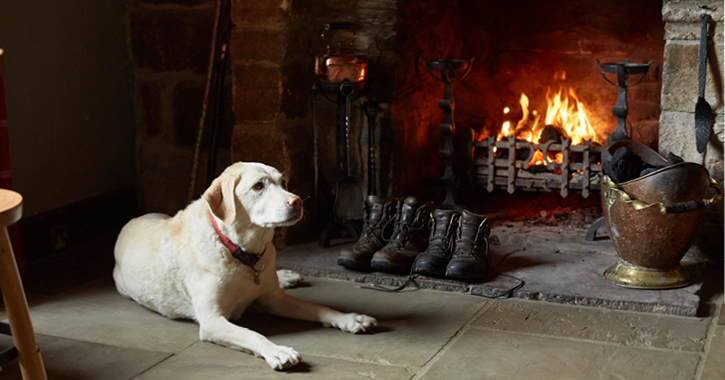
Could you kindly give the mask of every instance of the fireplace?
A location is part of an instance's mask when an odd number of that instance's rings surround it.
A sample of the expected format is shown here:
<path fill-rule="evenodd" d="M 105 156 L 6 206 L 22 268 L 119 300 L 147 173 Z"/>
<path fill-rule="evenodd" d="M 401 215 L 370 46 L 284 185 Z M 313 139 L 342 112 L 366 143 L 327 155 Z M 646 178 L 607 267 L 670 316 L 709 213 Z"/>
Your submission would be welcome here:
<path fill-rule="evenodd" d="M 491 204 L 522 209 L 536 203 L 548 219 L 556 220 L 548 209 L 579 204 L 598 213 L 600 169 L 597 158 L 618 122 L 611 108 L 618 104 L 617 89 L 604 79 L 596 62 L 650 64 L 640 83 L 627 89 L 628 113 L 624 127 L 629 137 L 664 153 L 684 154 L 672 137 L 670 125 L 679 123 L 683 112 L 695 110 L 673 103 L 674 87 L 683 80 L 672 65 L 693 65 L 685 70 L 694 70 L 690 40 L 697 21 L 690 16 L 700 11 L 679 2 L 660 1 L 490 2 L 455 0 L 370 0 L 351 3 L 298 1 L 260 4 L 232 1 L 233 30 L 231 47 L 235 125 L 232 140 L 232 160 L 260 160 L 288 171 L 295 191 L 311 198 L 305 205 L 314 212 L 308 223 L 293 228 L 301 237 L 322 226 L 328 217 L 329 195 L 336 182 L 336 104 L 317 96 L 317 139 L 313 131 L 313 111 L 314 57 L 326 51 L 320 34 L 326 22 L 351 22 L 357 33 L 353 47 L 369 61 L 365 88 L 352 98 L 350 123 L 350 173 L 367 180 L 368 126 L 362 105 L 367 102 L 378 104 L 373 133 L 378 162 L 375 183 L 383 196 L 412 195 L 441 202 L 446 192 L 439 180 L 446 170 L 440 153 L 446 138 L 439 129 L 444 115 L 437 102 L 443 97 L 444 86 L 426 72 L 425 61 L 444 59 L 474 59 L 468 77 L 452 85 L 455 123 L 453 169 L 456 180 L 456 202 L 487 212 Z M 545 119 L 552 103 L 585 112 L 588 134 L 575 137 L 554 122 L 548 132 L 555 140 L 524 141 L 537 117 L 539 128 L 549 125 Z M 722 149 L 721 115 L 705 164 L 722 184 Z M 715 74 L 710 94 L 720 93 L 715 113 L 722 115 L 722 89 Z M 722 20 L 722 9 L 715 3 L 711 8 L 714 20 Z M 604 74 L 611 81 L 616 82 L 616 74 Z M 636 82 L 641 76 L 632 74 L 629 82 Z M 722 211 L 711 223 L 721 223 Z"/>
<path fill-rule="evenodd" d="M 618 4 L 614 2 L 569 3 L 529 2 L 522 4 L 486 4 L 474 2 L 411 2 L 398 7 L 407 7 L 401 18 L 404 25 L 410 25 L 404 34 L 407 61 L 454 57 L 475 58 L 470 75 L 454 87 L 458 133 L 463 135 L 470 130 L 474 141 L 472 184 L 490 191 L 500 188 L 512 194 L 516 189 L 525 190 L 554 191 L 565 197 L 572 191 L 586 197 L 598 189 L 598 154 L 617 122 L 611 112 L 618 93 L 600 75 L 595 59 L 605 62 L 623 61 L 644 62 L 656 58 L 650 76 L 643 78 L 642 87 L 630 89 L 630 112 L 627 120 L 631 136 L 650 145 L 655 145 L 659 112 L 659 97 L 663 26 L 657 2 L 649 4 Z M 422 105 L 436 106 L 419 98 L 436 92 L 435 85 L 412 72 L 402 72 L 402 81 L 412 87 L 418 84 L 417 97 L 400 106 L 420 110 Z M 571 135 L 540 138 L 546 125 L 552 126 L 546 132 L 567 129 Z M 578 162 L 563 163 L 562 157 Z M 602 18 L 603 14 L 623 16 Z M 543 149 L 551 157 L 542 157 Z M 447 9 L 441 16 L 437 9 Z"/>

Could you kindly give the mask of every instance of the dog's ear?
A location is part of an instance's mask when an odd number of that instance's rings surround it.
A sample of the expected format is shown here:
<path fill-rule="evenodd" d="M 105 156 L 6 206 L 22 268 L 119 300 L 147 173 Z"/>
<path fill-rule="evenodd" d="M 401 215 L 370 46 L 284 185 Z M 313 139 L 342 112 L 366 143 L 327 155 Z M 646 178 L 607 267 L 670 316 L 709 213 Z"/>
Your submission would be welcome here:
<path fill-rule="evenodd" d="M 214 180 L 209 188 L 204 192 L 203 197 L 206 201 L 212 213 L 227 225 L 230 225 L 236 217 L 235 196 L 234 191 L 238 177 L 230 175 L 222 175 Z"/>

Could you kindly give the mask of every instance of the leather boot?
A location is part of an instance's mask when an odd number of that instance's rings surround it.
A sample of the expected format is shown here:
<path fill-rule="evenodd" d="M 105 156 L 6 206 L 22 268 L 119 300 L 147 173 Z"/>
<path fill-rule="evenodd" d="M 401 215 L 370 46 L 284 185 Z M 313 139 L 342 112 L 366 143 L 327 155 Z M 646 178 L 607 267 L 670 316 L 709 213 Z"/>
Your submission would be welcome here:
<path fill-rule="evenodd" d="M 428 248 L 423 252 L 418 255 L 415 261 L 413 271 L 416 273 L 430 276 L 441 277 L 445 275 L 447 265 L 451 258 L 453 248 L 452 244 L 454 240 L 460 216 L 455 210 L 435 210 L 429 224 L 430 236 Z"/>
<path fill-rule="evenodd" d="M 343 249 L 340 253 L 337 260 L 337 264 L 352 270 L 365 271 L 370 271 L 370 263 L 373 255 L 385 245 L 383 236 L 390 234 L 393 224 L 391 220 L 395 215 L 397 199 L 387 202 L 381 197 L 371 195 L 367 197 L 363 209 L 363 228 L 360 236 L 355 244 L 349 248 Z M 385 228 L 388 227 L 387 234 Z"/>
<path fill-rule="evenodd" d="M 487 259 L 489 247 L 487 239 L 490 233 L 490 224 L 485 216 L 472 213 L 464 210 L 461 217 L 452 257 L 446 268 L 445 277 L 464 280 L 479 280 L 484 278 L 488 269 Z"/>
<path fill-rule="evenodd" d="M 387 245 L 375 253 L 371 261 L 371 268 L 376 271 L 405 275 L 409 273 L 414 259 L 427 245 L 426 237 L 419 232 L 424 227 L 434 204 L 428 203 L 421 206 L 415 197 L 410 196 L 399 202 L 398 210 L 395 219 L 395 224 L 393 234 Z"/>

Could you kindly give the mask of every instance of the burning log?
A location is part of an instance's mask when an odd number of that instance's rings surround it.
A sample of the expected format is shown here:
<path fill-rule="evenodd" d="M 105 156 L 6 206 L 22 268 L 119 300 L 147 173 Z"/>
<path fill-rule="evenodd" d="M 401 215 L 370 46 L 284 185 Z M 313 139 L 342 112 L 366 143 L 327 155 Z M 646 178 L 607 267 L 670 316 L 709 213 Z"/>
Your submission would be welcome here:
<path fill-rule="evenodd" d="M 598 157 L 604 148 L 587 140 L 581 145 L 570 145 L 569 138 L 560 143 L 552 141 L 542 144 L 536 144 L 518 139 L 495 140 L 495 136 L 490 136 L 486 139 L 476 141 L 474 147 L 477 152 L 474 162 L 475 181 L 486 186 L 489 192 L 499 187 L 513 193 L 518 188 L 528 191 L 557 191 L 565 198 L 570 189 L 580 191 L 583 197 L 588 197 L 591 190 L 598 190 L 601 176 L 601 167 L 597 161 L 592 161 L 592 157 Z M 545 161 L 542 154 L 555 155 L 558 159 Z M 572 161 L 570 156 L 578 156 L 582 160 Z"/>
<path fill-rule="evenodd" d="M 526 170 L 531 173 L 535 174 L 544 173 L 548 173 L 549 171 L 548 167 L 545 165 L 533 165 L 525 169 Z"/>
<path fill-rule="evenodd" d="M 546 125 L 542 131 L 539 141 L 543 143 L 548 141 L 553 140 L 560 142 L 568 138 L 567 132 L 557 126 L 551 125 Z"/>
<path fill-rule="evenodd" d="M 601 176 L 600 153 L 605 149 L 595 142 L 598 136 L 587 115 L 586 106 L 577 99 L 572 88 L 567 92 L 560 90 L 555 93 L 547 89 L 547 108 L 545 114 L 529 108 L 529 98 L 522 92 L 520 100 L 520 113 L 514 112 L 508 107 L 504 107 L 501 127 L 496 135 L 489 134 L 485 140 L 477 139 L 474 150 L 474 164 L 477 182 L 484 184 L 489 192 L 499 187 L 513 193 L 517 187 L 527 191 L 557 191 L 565 198 L 571 189 L 579 191 L 584 198 L 588 197 L 591 190 L 599 190 Z M 520 114 L 519 122 L 513 121 Z"/>

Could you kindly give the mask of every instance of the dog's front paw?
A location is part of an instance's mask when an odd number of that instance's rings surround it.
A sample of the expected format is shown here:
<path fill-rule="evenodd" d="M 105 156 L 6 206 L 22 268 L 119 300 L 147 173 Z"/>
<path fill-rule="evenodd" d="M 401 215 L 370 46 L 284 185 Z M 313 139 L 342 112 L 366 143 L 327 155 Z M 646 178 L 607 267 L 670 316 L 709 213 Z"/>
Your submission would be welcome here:
<path fill-rule="evenodd" d="M 354 333 L 359 333 L 367 331 L 373 327 L 378 326 L 378 323 L 376 319 L 370 316 L 353 313 L 347 313 L 349 314 L 344 314 L 340 317 L 340 321 L 335 326 L 344 331 Z"/>
<path fill-rule="evenodd" d="M 280 288 L 285 289 L 291 288 L 296 286 L 303 282 L 304 278 L 298 273 L 290 270 L 285 269 L 277 270 L 277 275 Z"/>
<path fill-rule="evenodd" d="M 270 367 L 276 370 L 284 370 L 293 367 L 301 361 L 300 355 L 292 348 L 284 346 L 275 346 L 264 354 L 264 358 Z"/>

